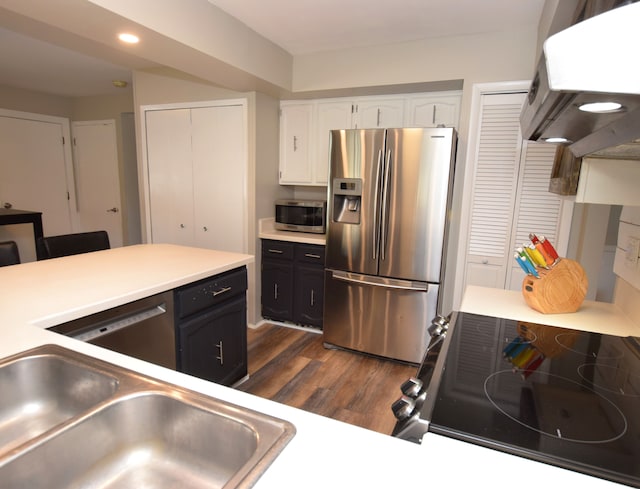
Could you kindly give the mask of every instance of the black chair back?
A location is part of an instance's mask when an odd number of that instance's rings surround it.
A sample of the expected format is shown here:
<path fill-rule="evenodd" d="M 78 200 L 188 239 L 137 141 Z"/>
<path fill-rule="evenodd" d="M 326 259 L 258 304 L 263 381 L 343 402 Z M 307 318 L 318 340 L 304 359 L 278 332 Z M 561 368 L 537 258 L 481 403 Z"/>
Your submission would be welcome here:
<path fill-rule="evenodd" d="M 0 266 L 5 266 L 17 264 L 21 263 L 17 244 L 13 241 L 8 241 L 4 242 L 0 242 Z"/>
<path fill-rule="evenodd" d="M 87 232 L 45 237 L 40 239 L 37 244 L 39 251 L 39 255 L 44 259 L 54 258 L 96 251 L 109 249 L 110 245 L 107 231 L 95 231 L 93 232 Z"/>

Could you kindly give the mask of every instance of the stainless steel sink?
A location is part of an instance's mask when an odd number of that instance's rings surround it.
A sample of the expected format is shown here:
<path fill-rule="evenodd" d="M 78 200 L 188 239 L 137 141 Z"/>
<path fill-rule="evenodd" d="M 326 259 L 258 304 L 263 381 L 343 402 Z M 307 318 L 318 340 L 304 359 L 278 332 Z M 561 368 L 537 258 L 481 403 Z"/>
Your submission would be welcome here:
<path fill-rule="evenodd" d="M 59 356 L 46 354 L 17 359 L 3 364 L 0 371 L 0 453 L 8 451 L 103 401 L 116 392 L 118 382 L 115 378 Z"/>
<path fill-rule="evenodd" d="M 82 372 L 86 372 L 87 386 L 97 379 L 109 379 L 110 391 L 98 381 L 95 390 L 104 392 L 102 396 L 90 399 L 75 411 L 68 408 L 63 416 L 47 416 L 50 421 L 45 429 L 35 431 L 33 435 L 19 436 L 13 450 L 0 452 L 0 476 L 3 486 L 38 488 L 50 487 L 153 488 L 183 487 L 198 488 L 248 488 L 254 483 L 295 434 L 295 427 L 288 422 L 146 377 L 131 371 L 52 345 L 47 345 L 0 362 L 0 379 L 12 374 L 6 369 L 25 361 L 22 366 L 44 359 L 51 365 L 64 364 L 79 369 L 75 379 L 82 379 Z M 9 408 L 15 412 L 21 404 L 27 408 L 32 397 L 47 397 L 26 395 L 16 400 Z M 0 416 L 4 419 L 4 397 L 12 397 L 2 384 L 3 401 L 0 405 Z M 19 391 L 21 383 L 12 387 Z M 44 363 L 33 369 L 38 372 Z M 79 407 L 82 402 L 71 402 Z"/>

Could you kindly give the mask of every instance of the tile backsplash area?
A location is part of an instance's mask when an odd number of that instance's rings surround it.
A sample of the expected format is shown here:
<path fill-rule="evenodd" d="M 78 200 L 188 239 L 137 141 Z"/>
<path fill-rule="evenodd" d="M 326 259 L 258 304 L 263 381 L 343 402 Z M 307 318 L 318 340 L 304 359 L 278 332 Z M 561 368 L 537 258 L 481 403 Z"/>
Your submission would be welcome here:
<path fill-rule="evenodd" d="M 624 206 L 621 212 L 617 246 L 614 263 L 614 272 L 619 278 L 616 285 L 615 302 L 640 328 L 640 207 Z"/>

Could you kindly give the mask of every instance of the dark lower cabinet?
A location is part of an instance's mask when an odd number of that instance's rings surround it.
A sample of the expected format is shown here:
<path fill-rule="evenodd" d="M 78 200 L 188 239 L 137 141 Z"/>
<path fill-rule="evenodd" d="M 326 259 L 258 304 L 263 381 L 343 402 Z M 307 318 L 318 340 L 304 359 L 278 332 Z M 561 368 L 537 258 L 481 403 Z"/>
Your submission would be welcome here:
<path fill-rule="evenodd" d="M 263 318 L 322 328 L 324 288 L 324 246 L 271 240 L 262 240 L 262 272 L 261 276 L 262 294 L 261 298 L 262 308 L 262 314 Z"/>
<path fill-rule="evenodd" d="M 263 317 L 281 321 L 291 320 L 293 313 L 293 303 L 292 299 L 293 289 L 293 264 L 275 260 L 263 260 L 262 265 L 262 313 Z"/>
<path fill-rule="evenodd" d="M 299 265 L 296 270 L 296 276 L 297 284 L 294 295 L 294 321 L 297 323 L 321 327 L 323 319 L 324 276 L 324 268 Z"/>
<path fill-rule="evenodd" d="M 228 386 L 233 384 L 247 375 L 247 334 L 246 291 L 247 285 L 246 270 L 244 267 L 187 286 L 176 291 L 176 326 L 177 366 L 179 371 Z"/>

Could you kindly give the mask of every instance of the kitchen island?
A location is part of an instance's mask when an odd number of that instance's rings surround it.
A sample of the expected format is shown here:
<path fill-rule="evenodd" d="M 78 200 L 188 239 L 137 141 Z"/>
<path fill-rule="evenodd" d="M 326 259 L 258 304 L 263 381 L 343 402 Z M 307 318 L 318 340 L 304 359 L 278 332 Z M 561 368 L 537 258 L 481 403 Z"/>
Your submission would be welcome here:
<path fill-rule="evenodd" d="M 173 288 L 250 263 L 253 256 L 166 245 L 138 245 L 63 258 L 0 268 L 0 358 L 44 344 L 54 343 L 195 391 L 289 421 L 295 425 L 297 434 L 254 486 L 258 489 L 349 487 L 392 487 L 400 483 L 417 483 L 422 486 L 461 485 L 487 486 L 497 484 L 497 480 L 519 480 L 524 477 L 538 484 L 587 488 L 620 486 L 614 483 L 432 434 L 427 434 L 421 446 L 312 414 L 139 360 L 47 331 L 48 327 Z"/>

